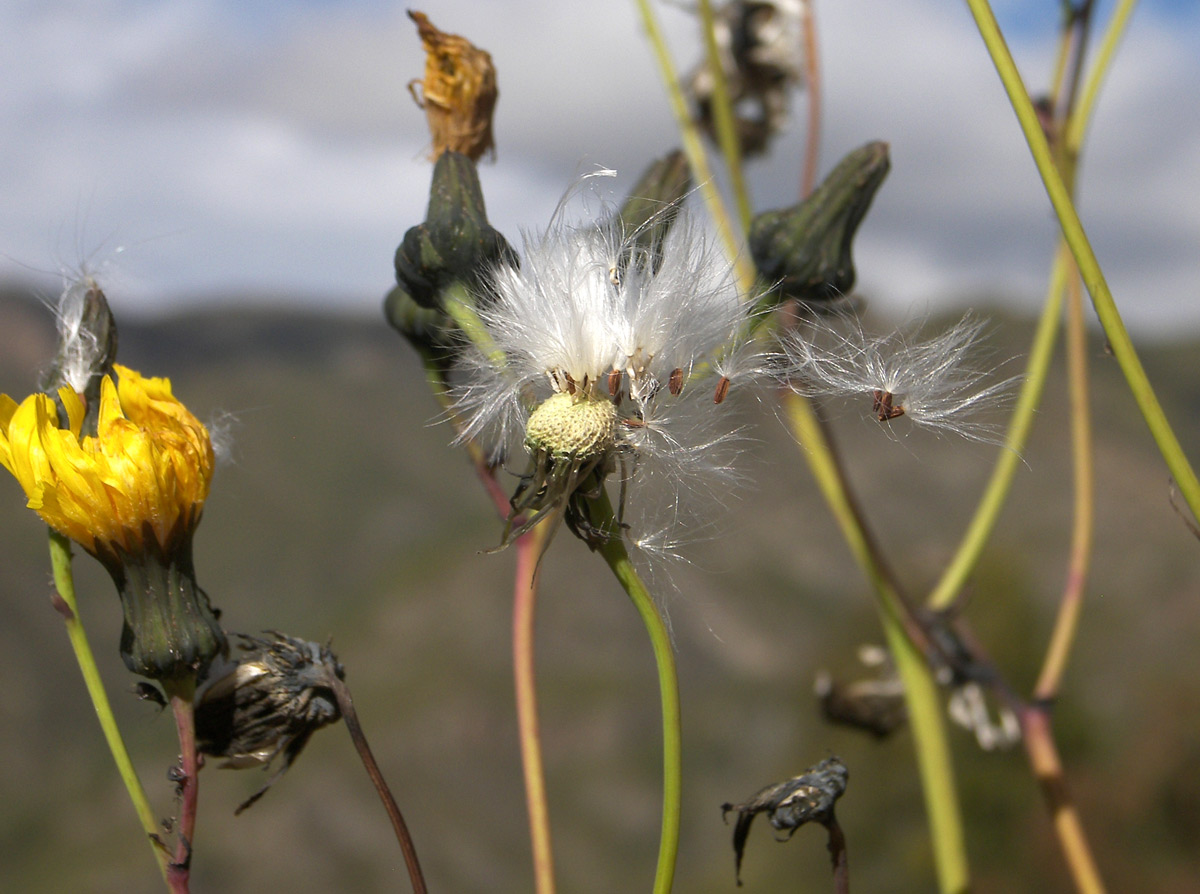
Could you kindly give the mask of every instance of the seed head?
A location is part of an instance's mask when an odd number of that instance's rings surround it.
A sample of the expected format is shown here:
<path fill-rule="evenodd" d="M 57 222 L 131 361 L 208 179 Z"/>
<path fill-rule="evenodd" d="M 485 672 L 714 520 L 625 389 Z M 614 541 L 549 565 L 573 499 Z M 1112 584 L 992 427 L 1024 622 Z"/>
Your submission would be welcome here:
<path fill-rule="evenodd" d="M 486 348 L 471 342 L 460 354 L 457 409 L 467 436 L 528 452 L 531 464 L 513 499 L 513 515 L 536 519 L 547 510 L 567 508 L 575 491 L 595 486 L 616 470 L 632 503 L 642 482 L 666 482 L 671 490 L 663 504 L 676 511 L 680 494 L 701 478 L 721 478 L 720 491 L 731 477 L 736 428 L 723 397 L 763 371 L 756 349 L 744 340 L 749 315 L 727 262 L 674 204 L 639 227 L 627 229 L 616 213 L 575 226 L 556 220 L 545 234 L 526 236 L 521 267 L 503 263 L 494 268 L 477 309 L 491 343 Z M 665 234 L 662 214 L 675 218 Z M 658 227 L 655 238 L 644 238 L 648 230 Z"/>

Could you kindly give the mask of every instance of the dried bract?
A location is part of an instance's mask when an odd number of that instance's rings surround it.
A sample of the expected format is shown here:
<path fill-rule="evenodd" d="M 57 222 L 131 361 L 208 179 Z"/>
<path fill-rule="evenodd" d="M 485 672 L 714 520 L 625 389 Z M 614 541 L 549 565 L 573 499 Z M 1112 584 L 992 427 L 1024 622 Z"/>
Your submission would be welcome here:
<path fill-rule="evenodd" d="M 409 11 L 408 15 L 416 24 L 427 56 L 424 80 L 410 82 L 409 88 L 417 102 L 425 111 L 432 139 L 431 159 L 435 160 L 446 150 L 458 152 L 476 160 L 495 149 L 492 127 L 492 117 L 498 94 L 495 71 L 490 54 L 476 47 L 467 38 L 439 31 L 422 12 Z M 422 87 L 420 97 L 415 89 L 418 84 Z"/>
<path fill-rule="evenodd" d="M 877 646 L 863 645 L 858 651 L 860 662 L 876 671 L 876 676 L 847 683 L 836 682 L 828 672 L 822 671 L 817 677 L 814 688 L 824 717 L 830 722 L 863 730 L 882 740 L 905 723 L 907 718 L 903 683 L 897 673 L 887 650 Z"/>

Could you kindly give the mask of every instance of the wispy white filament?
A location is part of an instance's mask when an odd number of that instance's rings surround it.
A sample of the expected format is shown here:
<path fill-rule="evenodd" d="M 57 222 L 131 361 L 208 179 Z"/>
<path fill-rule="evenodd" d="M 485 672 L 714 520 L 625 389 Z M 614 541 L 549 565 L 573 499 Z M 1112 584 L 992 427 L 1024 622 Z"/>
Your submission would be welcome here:
<path fill-rule="evenodd" d="M 949 330 L 925 340 L 918 340 L 911 329 L 901 329 L 882 337 L 868 337 L 856 323 L 845 333 L 834 330 L 834 324 L 821 326 L 812 337 L 790 334 L 783 343 L 789 362 L 789 383 L 798 393 L 815 397 L 860 397 L 869 408 L 875 391 L 891 395 L 891 405 L 917 425 L 953 432 L 968 439 L 997 443 L 1002 441 L 994 425 L 979 416 L 1006 404 L 1017 377 L 994 381 L 994 369 L 981 364 L 983 354 L 979 342 L 985 323 L 968 313 Z"/>
<path fill-rule="evenodd" d="M 70 386 L 78 393 L 84 393 L 92 377 L 98 373 L 104 347 L 99 344 L 96 334 L 83 326 L 88 293 L 99 288 L 90 276 L 69 280 L 60 296 L 55 311 L 60 353 L 58 373 L 62 383 Z"/>
<path fill-rule="evenodd" d="M 681 210 L 667 238 L 654 250 L 637 243 L 638 233 L 625 232 L 617 215 L 573 226 L 556 221 L 545 234 L 526 235 L 520 267 L 500 266 L 491 273 L 488 295 L 479 300 L 479 314 L 498 352 L 490 354 L 468 344 L 461 358 L 456 410 L 464 422 L 464 435 L 507 446 L 509 456 L 517 456 L 530 411 L 558 391 L 614 402 L 619 412 L 618 437 L 611 459 L 625 479 L 630 540 L 641 547 L 670 549 L 689 516 L 685 496 L 697 490 L 722 493 L 733 479 L 739 428 L 724 397 L 726 388 L 735 393 L 765 373 L 759 352 L 743 343 L 750 310 L 741 297 L 729 262 Z M 653 508 L 637 495 L 654 489 Z M 493 361 L 498 353 L 506 359 L 502 367 Z"/>

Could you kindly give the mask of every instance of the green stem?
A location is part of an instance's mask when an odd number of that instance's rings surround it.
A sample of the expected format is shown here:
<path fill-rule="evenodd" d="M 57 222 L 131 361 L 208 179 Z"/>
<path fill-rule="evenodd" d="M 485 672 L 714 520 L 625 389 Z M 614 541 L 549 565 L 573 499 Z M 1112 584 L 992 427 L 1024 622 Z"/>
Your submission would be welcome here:
<path fill-rule="evenodd" d="M 605 540 L 599 551 L 636 608 L 650 637 L 657 669 L 660 691 L 663 731 L 663 801 L 660 845 L 653 894 L 669 894 L 673 885 L 679 843 L 682 790 L 682 757 L 679 691 L 675 658 L 667 625 L 652 597 L 634 567 L 621 537 L 617 534 Z M 600 529 L 616 532 L 620 530 L 607 494 L 603 492 L 591 505 L 596 509 Z"/>
<path fill-rule="evenodd" d="M 1081 289 L 1078 279 L 1072 278 L 1068 307 L 1068 358 L 1075 502 L 1071 546 L 1067 577 L 1049 647 L 1034 693 L 1035 702 L 1048 702 L 1056 696 L 1075 636 L 1090 566 L 1094 527 L 1094 467 L 1086 336 Z"/>
<path fill-rule="evenodd" d="M 923 654 L 906 631 L 906 610 L 899 592 L 867 532 L 843 476 L 829 440 L 810 402 L 790 391 L 784 396 L 786 416 L 850 549 L 872 585 L 883 628 L 898 671 L 904 683 L 906 702 L 930 828 L 940 894 L 961 894 L 969 889 L 969 874 L 964 834 L 950 752 L 937 689 Z"/>
<path fill-rule="evenodd" d="M 649 0 L 637 0 L 637 4 L 666 89 L 667 96 L 679 130 L 684 151 L 721 239 L 733 261 L 738 280 L 744 287 L 754 282 L 755 276 L 753 265 L 738 240 L 728 211 L 717 187 L 700 133 L 688 110 L 686 99 L 663 35 Z"/>
<path fill-rule="evenodd" d="M 73 579 L 70 540 L 51 529 L 49 536 L 49 548 L 55 586 L 63 604 L 57 607 L 64 619 L 67 634 L 106 741 L 164 879 L 167 875 L 167 856 L 157 843 L 157 822 L 123 741 L 103 685 L 78 609 Z"/>
<path fill-rule="evenodd" d="M 744 175 L 740 141 L 736 126 L 733 107 L 716 37 L 715 23 L 711 0 L 700 0 L 699 8 L 704 36 L 708 68 L 713 81 L 712 110 L 718 141 L 728 171 L 740 222 L 744 232 L 748 232 L 752 216 L 752 210 Z"/>
<path fill-rule="evenodd" d="M 1003 449 L 999 455 L 990 480 L 957 549 L 928 598 L 929 608 L 942 611 L 952 604 L 975 566 L 994 528 L 1008 495 L 1044 391 L 1059 329 L 1062 306 L 1063 286 L 1073 268 L 1066 247 L 1062 246 L 1056 258 L 1047 295 L 1030 350 L 1030 357 L 1015 409 L 1010 420 Z"/>
<path fill-rule="evenodd" d="M 483 321 L 479 317 L 469 290 L 461 282 L 454 282 L 440 293 L 443 308 L 446 313 L 476 347 L 480 349 L 498 370 L 507 368 L 507 358 L 495 342 Z"/>
<path fill-rule="evenodd" d="M 1178 488 L 1194 515 L 1200 516 L 1200 483 L 1166 417 L 1143 368 L 1115 304 L 1113 297 L 1037 118 L 1034 108 L 987 0 L 966 0 L 1011 102 L 1067 242 L 1070 247 L 1112 351 L 1125 377 L 1131 392 Z"/>

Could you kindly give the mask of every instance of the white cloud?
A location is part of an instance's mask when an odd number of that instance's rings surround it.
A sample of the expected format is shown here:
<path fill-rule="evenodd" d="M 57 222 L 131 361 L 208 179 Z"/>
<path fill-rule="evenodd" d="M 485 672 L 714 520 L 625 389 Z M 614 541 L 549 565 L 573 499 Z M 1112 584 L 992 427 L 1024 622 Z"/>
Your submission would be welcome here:
<path fill-rule="evenodd" d="M 370 2 L 302 3 L 268 7 L 223 3 L 109 3 L 12 3 L 0 11 L 0 163 L 7 180 L 0 224 L 0 274 L 79 263 L 93 248 L 125 247 L 130 300 L 149 312 L 210 290 L 259 289 L 312 296 L 328 292 L 358 308 L 373 307 L 389 284 L 391 253 L 405 229 L 424 215 L 429 175 L 423 117 L 407 94 L 406 83 L 422 74 L 423 58 L 413 25 L 395 5 Z M 1035 304 L 1046 273 L 1055 223 L 1006 101 L 964 7 L 930 0 L 817 3 L 825 84 L 824 169 L 868 138 L 890 141 L 894 166 L 864 226 L 858 248 L 860 285 L 879 305 L 899 309 L 989 289 Z M 645 163 L 678 141 L 633 3 L 452 1 L 425 8 L 437 26 L 468 35 L 493 54 L 499 71 L 498 161 L 481 169 L 490 216 L 515 242 L 518 228 L 543 226 L 571 177 L 595 163 L 618 168 L 627 187 Z M 1148 14 L 1135 22 L 1104 92 L 1084 166 L 1081 207 L 1114 290 L 1136 324 L 1156 329 L 1185 311 L 1190 325 L 1200 325 L 1194 289 L 1200 212 L 1189 200 L 1200 183 L 1200 117 L 1197 112 L 1196 21 Z M 750 171 L 762 207 L 791 203 L 799 179 L 800 117 L 779 151 Z M 1042 26 L 1022 4 L 998 4 L 1000 16 L 1023 25 L 1012 45 L 1031 85 L 1045 82 L 1054 49 L 1051 18 Z M 666 3 L 658 9 L 682 67 L 691 66 L 697 46 L 688 14 Z"/>

